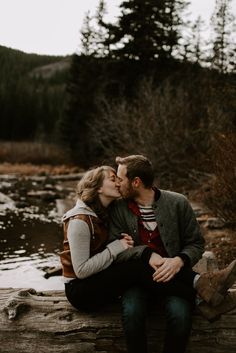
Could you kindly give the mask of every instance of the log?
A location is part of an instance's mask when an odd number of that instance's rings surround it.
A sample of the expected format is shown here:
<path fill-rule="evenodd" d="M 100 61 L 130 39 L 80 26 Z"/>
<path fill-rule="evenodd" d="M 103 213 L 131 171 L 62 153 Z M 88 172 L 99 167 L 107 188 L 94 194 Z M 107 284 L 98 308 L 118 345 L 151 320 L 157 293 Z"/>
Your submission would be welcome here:
<path fill-rule="evenodd" d="M 67 302 L 63 291 L 36 292 L 32 289 L 19 290 L 15 289 L 0 289 L 0 340 L 2 353 L 49 353 L 60 352 L 81 353 L 93 353 L 97 352 L 104 353 L 122 353 L 126 352 L 121 323 L 119 304 L 114 304 L 103 309 L 99 312 L 89 314 L 77 311 Z M 209 323 L 196 312 L 194 316 L 193 327 L 188 353 L 235 353 L 236 341 L 236 310 L 233 310 L 214 323 Z M 150 347 L 150 352 L 159 352 L 164 333 L 164 313 L 158 314 L 159 318 L 158 323 L 156 310 L 148 317 L 148 327 Z"/>
<path fill-rule="evenodd" d="M 119 303 L 115 303 L 104 308 L 97 312 L 87 313 L 78 311 L 69 304 L 62 291 L 37 292 L 33 289 L 0 289 L 0 353 L 62 353 L 122 353 L 126 351 L 120 315 L 121 311 Z M 230 312 L 222 316 L 220 320 L 210 323 L 196 311 L 193 320 L 193 328 L 187 353 L 235 353 L 236 341 L 236 308 Z M 165 330 L 165 320 L 163 311 L 156 307 L 148 318 L 148 328 L 150 349 L 151 353 L 160 352 Z"/>

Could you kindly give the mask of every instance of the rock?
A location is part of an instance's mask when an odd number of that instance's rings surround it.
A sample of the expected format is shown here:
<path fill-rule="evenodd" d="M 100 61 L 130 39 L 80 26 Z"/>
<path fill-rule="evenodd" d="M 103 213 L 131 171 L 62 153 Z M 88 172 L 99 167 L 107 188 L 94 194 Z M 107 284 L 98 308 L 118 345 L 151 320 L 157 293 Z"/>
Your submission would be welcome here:
<path fill-rule="evenodd" d="M 73 208 L 74 202 L 75 204 L 74 200 L 68 199 L 57 199 L 56 202 L 56 207 L 58 215 L 62 217 L 64 213 L 70 209 L 72 206 Z"/>
<path fill-rule="evenodd" d="M 208 218 L 204 226 L 210 229 L 220 229 L 224 227 L 225 226 L 224 221 L 219 218 L 215 217 L 212 217 Z"/>
<path fill-rule="evenodd" d="M 203 272 L 218 270 L 218 267 L 216 258 L 213 252 L 211 251 L 205 251 L 202 257 L 194 267 L 193 270 L 199 273 L 205 273 Z"/>
<path fill-rule="evenodd" d="M 51 184 L 45 184 L 44 187 L 45 190 L 48 190 L 53 191 L 55 188 L 55 186 Z"/>
<path fill-rule="evenodd" d="M 10 189 L 12 185 L 10 182 L 5 181 L 1 181 L 0 188 L 0 190 L 5 189 Z"/>
<path fill-rule="evenodd" d="M 15 204 L 16 207 L 19 208 L 24 208 L 29 206 L 29 203 L 28 203 L 24 201 L 16 201 Z"/>
<path fill-rule="evenodd" d="M 197 220 L 199 224 L 203 224 L 203 226 L 208 219 L 209 217 L 209 215 L 205 214 L 203 214 L 199 216 L 198 215 Z"/>
<path fill-rule="evenodd" d="M 52 201 L 58 198 L 58 194 L 56 192 L 48 190 L 42 190 L 36 191 L 32 190 L 28 192 L 27 191 L 27 196 L 31 197 L 40 198 L 45 201 Z"/>
<path fill-rule="evenodd" d="M 49 278 L 53 276 L 61 276 L 62 274 L 62 267 L 60 266 L 56 267 L 46 268 L 43 270 L 45 271 L 44 278 L 48 279 Z"/>
<path fill-rule="evenodd" d="M 8 209 L 15 209 L 15 203 L 11 198 L 4 194 L 0 192 L 0 211 Z"/>
<path fill-rule="evenodd" d="M 191 205 L 195 214 L 196 217 L 199 217 L 206 214 L 207 212 L 207 211 L 202 204 L 194 202 L 191 202 Z"/>

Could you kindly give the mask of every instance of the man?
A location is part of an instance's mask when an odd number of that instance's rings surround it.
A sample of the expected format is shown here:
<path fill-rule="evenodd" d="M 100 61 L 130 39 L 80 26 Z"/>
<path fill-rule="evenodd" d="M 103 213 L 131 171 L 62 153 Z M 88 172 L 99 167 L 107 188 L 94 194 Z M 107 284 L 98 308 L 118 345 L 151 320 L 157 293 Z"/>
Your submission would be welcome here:
<path fill-rule="evenodd" d="M 225 296 L 227 290 L 235 280 L 236 274 L 236 262 L 232 263 L 229 268 L 212 276 L 208 274 L 200 276 L 192 271 L 191 267 L 196 264 L 201 257 L 204 249 L 204 241 L 193 211 L 187 199 L 181 194 L 163 190 L 159 190 L 153 186 L 154 174 L 151 162 L 145 157 L 141 155 L 132 155 L 124 158 L 117 157 L 116 162 L 118 166 L 117 175 L 120 181 L 119 189 L 123 199 L 114 204 L 111 210 L 110 235 L 111 239 L 118 237 L 124 232 L 130 234 L 134 241 L 134 247 L 123 252 L 119 257 L 118 261 L 123 261 L 140 256 L 144 251 L 150 255 L 149 263 L 154 270 L 153 277 L 154 281 L 165 283 L 171 281 L 174 277 L 182 280 L 190 285 L 194 286 L 205 301 L 218 308 L 213 314 L 213 318 L 221 312 L 226 310 L 225 305 L 222 309 L 221 303 Z M 145 323 L 147 304 L 147 294 L 142 288 L 131 288 L 124 295 L 122 299 L 123 311 L 123 323 L 127 346 L 129 353 L 147 353 L 147 344 Z M 167 324 L 163 353 L 184 353 L 191 329 L 192 306 L 190 301 L 183 297 L 172 296 L 165 297 L 165 305 Z M 202 310 L 210 318 L 212 314 L 207 303 L 202 303 Z M 226 309 L 232 308 L 232 297 Z M 213 286 L 205 285 L 212 279 Z"/>

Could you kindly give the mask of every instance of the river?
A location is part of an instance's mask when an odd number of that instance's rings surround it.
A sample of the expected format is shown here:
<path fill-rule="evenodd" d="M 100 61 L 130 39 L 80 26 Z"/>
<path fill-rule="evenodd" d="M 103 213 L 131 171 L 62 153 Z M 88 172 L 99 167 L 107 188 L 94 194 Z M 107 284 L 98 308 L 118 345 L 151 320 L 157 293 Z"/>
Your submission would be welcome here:
<path fill-rule="evenodd" d="M 32 288 L 39 290 L 63 289 L 64 287 L 61 276 L 54 276 L 47 279 L 44 277 L 48 269 L 60 266 L 60 261 L 58 253 L 62 250 L 63 232 L 61 221 L 61 215 L 73 204 L 75 184 L 81 175 L 73 176 L 45 177 L 0 176 L 0 287 L 3 288 L 11 287 L 16 288 Z"/>

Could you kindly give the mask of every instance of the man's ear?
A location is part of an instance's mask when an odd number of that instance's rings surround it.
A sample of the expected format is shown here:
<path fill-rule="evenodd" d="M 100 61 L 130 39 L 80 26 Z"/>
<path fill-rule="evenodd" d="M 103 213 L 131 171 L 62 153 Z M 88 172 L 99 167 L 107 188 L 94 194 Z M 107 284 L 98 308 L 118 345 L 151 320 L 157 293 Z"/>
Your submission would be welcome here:
<path fill-rule="evenodd" d="M 132 182 L 133 187 L 138 188 L 142 182 L 140 178 L 139 177 L 135 177 Z"/>

